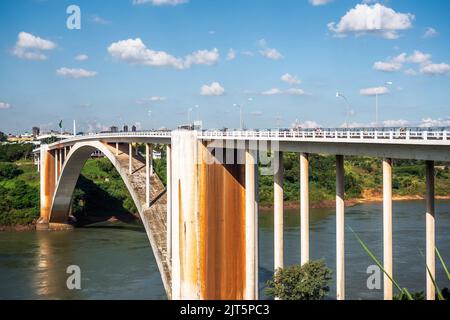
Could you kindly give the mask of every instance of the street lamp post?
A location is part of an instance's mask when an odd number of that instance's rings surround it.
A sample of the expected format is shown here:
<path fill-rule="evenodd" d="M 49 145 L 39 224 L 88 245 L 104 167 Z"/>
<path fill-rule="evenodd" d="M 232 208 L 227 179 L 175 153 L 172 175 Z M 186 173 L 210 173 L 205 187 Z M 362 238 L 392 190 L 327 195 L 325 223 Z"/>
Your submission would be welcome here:
<path fill-rule="evenodd" d="M 345 101 L 347 109 L 346 110 L 346 121 L 345 125 L 348 130 L 349 124 L 349 119 L 350 109 L 350 105 L 347 98 L 341 93 L 339 92 L 337 92 L 336 95 L 337 98 L 341 98 Z"/>
<path fill-rule="evenodd" d="M 244 107 L 240 104 L 235 104 L 237 103 L 233 104 L 233 106 L 239 108 L 240 110 L 240 130 L 243 130 L 244 125 L 243 124 L 243 116 L 242 109 Z M 249 102 L 253 101 L 253 98 L 248 98 L 247 101 Z"/>

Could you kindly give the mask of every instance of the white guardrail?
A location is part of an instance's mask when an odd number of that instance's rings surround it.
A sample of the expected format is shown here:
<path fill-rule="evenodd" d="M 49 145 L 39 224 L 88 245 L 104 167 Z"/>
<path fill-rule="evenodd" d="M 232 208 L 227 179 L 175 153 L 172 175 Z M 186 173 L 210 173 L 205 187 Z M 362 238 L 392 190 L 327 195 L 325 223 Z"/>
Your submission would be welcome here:
<path fill-rule="evenodd" d="M 442 144 L 450 143 L 450 129 L 412 129 L 408 128 L 382 129 L 368 129 L 359 130 L 351 129 L 330 129 L 280 130 L 231 130 L 227 131 L 215 130 L 209 130 L 199 131 L 198 137 L 201 139 L 228 139 L 232 138 L 241 139 L 294 140 L 300 141 L 305 140 L 312 141 L 310 140 L 337 142 L 355 142 L 362 140 L 366 142 L 386 143 L 390 141 L 400 143 L 402 139 L 406 142 L 412 143 L 421 141 L 421 144 L 426 141 L 435 142 Z M 112 139 L 122 137 L 152 137 L 171 138 L 171 131 L 137 131 L 135 132 L 111 132 L 92 134 L 79 135 L 53 143 L 50 147 L 55 146 L 62 143 L 66 144 L 79 141 L 106 138 Z"/>

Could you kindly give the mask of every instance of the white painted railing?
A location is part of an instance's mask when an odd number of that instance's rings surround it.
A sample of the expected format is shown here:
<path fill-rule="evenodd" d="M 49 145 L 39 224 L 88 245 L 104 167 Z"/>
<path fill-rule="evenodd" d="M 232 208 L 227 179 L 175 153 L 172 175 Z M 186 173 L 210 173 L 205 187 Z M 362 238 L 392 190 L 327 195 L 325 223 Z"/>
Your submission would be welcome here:
<path fill-rule="evenodd" d="M 394 142 L 401 143 L 402 140 L 406 142 L 411 143 L 422 141 L 421 144 L 425 141 L 444 143 L 445 144 L 450 143 L 450 129 L 406 129 L 368 129 L 324 129 L 286 130 L 235 130 L 229 131 L 211 130 L 199 131 L 198 136 L 201 139 L 228 139 L 232 138 L 239 139 L 254 139 L 308 141 L 315 140 L 319 141 L 340 142 L 356 142 L 361 141 L 379 143 L 385 143 Z M 171 138 L 171 131 L 138 131 L 134 132 L 109 132 L 74 136 L 68 139 L 59 141 L 51 145 L 65 144 L 69 144 L 77 141 L 107 138 L 111 139 L 127 137 L 144 137 L 167 138 Z"/>

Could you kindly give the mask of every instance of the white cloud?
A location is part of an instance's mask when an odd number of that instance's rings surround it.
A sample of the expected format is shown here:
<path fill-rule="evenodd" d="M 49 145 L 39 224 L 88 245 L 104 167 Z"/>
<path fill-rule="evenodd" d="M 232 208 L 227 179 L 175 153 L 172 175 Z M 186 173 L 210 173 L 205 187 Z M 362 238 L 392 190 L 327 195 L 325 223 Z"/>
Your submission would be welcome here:
<path fill-rule="evenodd" d="M 230 61 L 235 59 L 236 55 L 236 52 L 231 48 L 230 48 L 227 55 L 226 60 Z"/>
<path fill-rule="evenodd" d="M 189 68 L 193 65 L 207 65 L 209 66 L 215 64 L 219 59 L 219 52 L 217 48 L 214 48 L 214 49 L 210 51 L 206 50 L 200 50 L 189 55 L 185 58 L 185 63 L 184 61 L 185 68 Z"/>
<path fill-rule="evenodd" d="M 259 43 L 260 49 L 259 53 L 263 56 L 269 59 L 276 60 L 282 59 L 284 57 L 283 56 L 277 49 L 273 48 L 269 48 L 265 39 L 261 39 L 258 43 Z"/>
<path fill-rule="evenodd" d="M 438 36 L 439 33 L 433 28 L 432 27 L 428 27 L 425 32 L 423 36 L 425 38 L 432 38 Z"/>
<path fill-rule="evenodd" d="M 389 93 L 389 89 L 386 87 L 382 86 L 380 87 L 376 87 L 361 89 L 360 92 L 361 95 L 367 96 L 382 95 L 387 94 Z"/>
<path fill-rule="evenodd" d="M 373 68 L 374 69 L 378 71 L 389 72 L 394 72 L 398 71 L 402 68 L 402 64 L 401 63 L 391 62 L 393 61 L 387 62 L 379 61 L 374 63 Z"/>
<path fill-rule="evenodd" d="M 76 56 L 75 59 L 77 61 L 84 61 L 88 60 L 89 56 L 88 58 L 88 55 L 84 54 L 80 54 Z"/>
<path fill-rule="evenodd" d="M 416 50 L 415 50 L 413 54 L 407 57 L 407 61 L 413 63 L 422 64 L 429 63 L 432 56 L 431 54 L 426 54 L 420 51 Z"/>
<path fill-rule="evenodd" d="M 298 76 L 294 76 L 288 73 L 285 74 L 281 76 L 281 80 L 289 84 L 293 85 L 297 85 L 301 83 L 301 81 L 296 77 Z"/>
<path fill-rule="evenodd" d="M 26 32 L 20 32 L 15 46 L 12 51 L 12 54 L 19 58 L 23 59 L 32 60 L 46 60 L 48 57 L 41 51 L 48 51 L 52 50 L 56 48 L 56 44 L 54 42 L 38 37 Z"/>
<path fill-rule="evenodd" d="M 133 0 L 133 4 L 135 5 L 150 4 L 154 6 L 163 6 L 165 5 L 174 6 L 187 3 L 190 1 L 188 0 Z"/>
<path fill-rule="evenodd" d="M 384 6 L 378 3 L 373 5 L 363 4 L 358 4 L 344 15 L 337 24 L 334 22 L 329 23 L 328 27 L 330 31 L 334 32 L 336 36 L 343 37 L 350 33 L 353 33 L 358 36 L 370 34 L 379 36 L 386 39 L 397 39 L 399 36 L 397 31 L 409 29 L 412 27 L 412 22 L 415 17 L 409 13 L 399 13 L 390 8 Z"/>
<path fill-rule="evenodd" d="M 411 68 L 408 69 L 404 71 L 405 75 L 412 76 L 414 76 L 418 74 L 418 72 Z"/>
<path fill-rule="evenodd" d="M 409 125 L 409 121 L 400 119 L 398 120 L 387 120 L 383 121 L 383 126 L 386 127 L 404 127 Z"/>
<path fill-rule="evenodd" d="M 450 65 L 443 63 L 436 64 L 430 63 L 431 64 L 422 65 L 420 69 L 421 74 L 432 75 L 443 75 L 450 74 Z"/>
<path fill-rule="evenodd" d="M 280 89 L 276 88 L 271 88 L 273 89 L 270 89 L 266 91 L 262 92 L 262 95 L 277 95 L 282 94 L 282 91 Z"/>
<path fill-rule="evenodd" d="M 107 49 L 110 55 L 114 58 L 128 62 L 132 64 L 137 64 L 151 66 L 169 66 L 178 69 L 184 69 L 189 68 L 193 65 L 212 65 L 219 60 L 219 51 L 215 48 L 209 51 L 207 50 L 199 50 L 183 58 L 178 58 L 163 51 L 157 51 L 147 48 L 140 38 L 123 40 L 111 44 Z"/>
<path fill-rule="evenodd" d="M 224 88 L 217 82 L 213 82 L 209 85 L 203 85 L 200 90 L 200 94 L 203 96 L 220 96 L 224 94 L 225 92 Z"/>
<path fill-rule="evenodd" d="M 93 77 L 97 75 L 97 72 L 85 70 L 86 69 L 75 69 L 63 67 L 56 71 L 56 74 L 59 76 L 78 79 L 79 78 L 86 78 Z"/>
<path fill-rule="evenodd" d="M 450 126 L 450 117 L 448 117 L 443 119 L 441 118 L 437 119 L 427 118 L 422 119 L 422 120 L 419 126 L 422 127 L 446 127 Z"/>
<path fill-rule="evenodd" d="M 310 4 L 314 6 L 319 6 L 327 4 L 335 0 L 309 0 Z"/>
<path fill-rule="evenodd" d="M 321 125 L 315 121 L 307 120 L 302 123 L 299 124 L 301 128 L 306 129 L 310 129 L 319 128 L 323 126 Z"/>
<path fill-rule="evenodd" d="M 11 105 L 9 103 L 1 102 L 0 103 L 0 109 L 7 109 L 11 108 Z"/>
<path fill-rule="evenodd" d="M 291 88 L 287 90 L 286 89 L 286 93 L 290 95 L 297 95 L 301 96 L 305 94 L 305 93 L 302 89 L 296 88 Z"/>
<path fill-rule="evenodd" d="M 162 102 L 167 100 L 167 98 L 162 96 L 152 96 L 152 97 L 141 99 L 136 101 L 136 103 L 142 105 L 149 104 L 153 102 Z"/>
<path fill-rule="evenodd" d="M 284 91 L 281 90 L 277 88 L 272 88 L 268 90 L 261 93 L 263 95 L 269 96 L 276 95 L 280 95 L 284 94 L 291 95 L 300 96 L 305 95 L 305 93 L 302 89 L 296 88 L 290 88 Z"/>

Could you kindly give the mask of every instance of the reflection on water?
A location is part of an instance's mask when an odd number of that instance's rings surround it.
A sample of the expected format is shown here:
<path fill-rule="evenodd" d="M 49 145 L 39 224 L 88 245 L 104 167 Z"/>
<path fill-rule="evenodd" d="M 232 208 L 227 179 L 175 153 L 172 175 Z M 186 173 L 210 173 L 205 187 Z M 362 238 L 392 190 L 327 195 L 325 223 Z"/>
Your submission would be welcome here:
<path fill-rule="evenodd" d="M 165 299 L 165 294 L 157 267 L 144 230 L 140 225 L 128 225 L 118 222 L 101 224 L 68 232 L 26 232 L 20 233 L 6 232 L 0 233 L 0 299 Z M 401 286 L 407 287 L 411 290 L 423 290 L 425 283 L 425 268 L 424 259 L 420 252 L 425 249 L 425 226 L 424 203 L 419 201 L 394 203 L 393 233 L 394 276 Z M 366 268 L 373 263 L 357 242 L 351 232 L 346 232 L 346 287 L 347 299 L 382 299 L 382 290 L 369 291 L 366 286 L 367 275 Z M 311 211 L 310 224 L 310 255 L 312 259 L 324 259 L 329 267 L 334 271 L 335 261 L 335 218 L 333 209 L 319 209 Z M 346 209 L 346 225 L 351 226 L 363 239 L 377 256 L 382 260 L 382 204 L 366 204 Z M 273 270 L 273 216 L 271 212 L 260 212 L 260 277 L 261 297 L 264 298 L 264 282 L 271 277 Z M 288 210 L 285 214 L 285 265 L 297 264 L 300 259 L 299 210 Z M 450 261 L 450 201 L 442 201 L 437 203 L 436 226 L 436 243 L 446 261 Z M 66 285 L 66 270 L 69 265 L 77 265 L 81 267 L 82 290 L 67 290 Z M 450 287 L 450 283 L 446 279 L 442 266 L 437 262 L 437 280 L 441 287 Z M 335 284 L 331 283 L 330 299 L 335 296 Z"/>

